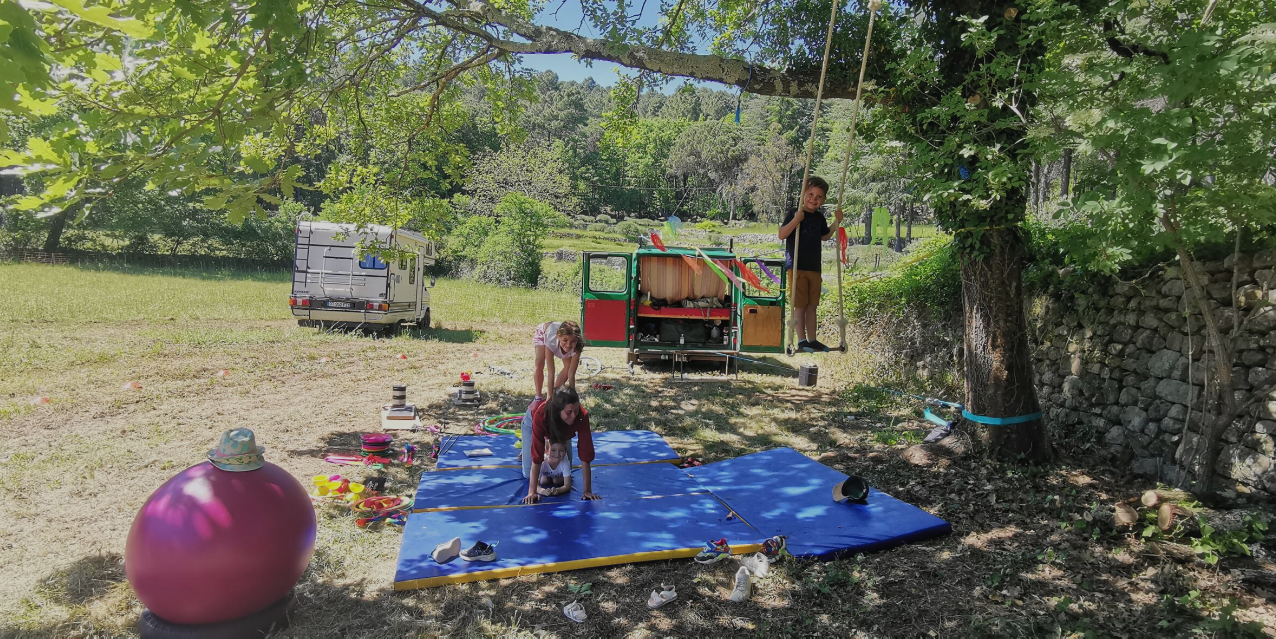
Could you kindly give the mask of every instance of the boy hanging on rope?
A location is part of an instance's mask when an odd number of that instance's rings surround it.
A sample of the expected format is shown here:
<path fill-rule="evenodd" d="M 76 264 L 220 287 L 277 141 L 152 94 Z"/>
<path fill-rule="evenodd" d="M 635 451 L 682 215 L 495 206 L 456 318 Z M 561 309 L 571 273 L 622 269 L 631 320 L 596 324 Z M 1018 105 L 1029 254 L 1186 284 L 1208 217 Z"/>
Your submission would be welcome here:
<path fill-rule="evenodd" d="M 831 238 L 836 228 L 842 224 L 843 213 L 839 206 L 835 214 L 836 226 L 830 228 L 821 209 L 825 201 L 829 185 L 823 178 L 812 176 L 807 181 L 803 193 L 801 206 L 789 211 L 779 229 L 778 237 L 786 243 L 786 266 L 792 283 L 794 316 L 797 320 L 798 350 L 806 352 L 828 352 L 830 348 L 816 340 L 816 310 L 820 299 L 822 276 L 822 242 Z M 795 238 L 800 242 L 800 250 L 797 250 L 799 263 L 794 266 Z"/>

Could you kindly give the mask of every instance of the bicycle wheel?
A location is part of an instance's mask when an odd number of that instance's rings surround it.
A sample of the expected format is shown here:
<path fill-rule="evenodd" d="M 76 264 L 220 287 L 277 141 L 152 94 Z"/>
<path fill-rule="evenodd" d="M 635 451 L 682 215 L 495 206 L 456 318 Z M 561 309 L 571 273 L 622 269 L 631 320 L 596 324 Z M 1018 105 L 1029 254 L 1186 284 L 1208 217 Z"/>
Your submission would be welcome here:
<path fill-rule="evenodd" d="M 588 379 L 597 374 L 604 368 L 599 360 L 591 356 L 581 356 L 577 371 L 577 377 L 584 379 Z"/>

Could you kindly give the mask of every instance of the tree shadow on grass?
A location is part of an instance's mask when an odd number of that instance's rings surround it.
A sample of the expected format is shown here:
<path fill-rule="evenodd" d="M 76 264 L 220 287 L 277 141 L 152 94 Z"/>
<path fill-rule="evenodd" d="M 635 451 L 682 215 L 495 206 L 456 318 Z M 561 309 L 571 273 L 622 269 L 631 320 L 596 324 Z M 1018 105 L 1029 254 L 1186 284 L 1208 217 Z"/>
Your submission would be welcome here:
<path fill-rule="evenodd" d="M 116 636 L 135 630 L 141 609 L 125 577 L 122 556 L 116 552 L 85 556 L 43 578 L 22 600 L 18 607 L 22 611 L 0 623 L 0 637 Z"/>

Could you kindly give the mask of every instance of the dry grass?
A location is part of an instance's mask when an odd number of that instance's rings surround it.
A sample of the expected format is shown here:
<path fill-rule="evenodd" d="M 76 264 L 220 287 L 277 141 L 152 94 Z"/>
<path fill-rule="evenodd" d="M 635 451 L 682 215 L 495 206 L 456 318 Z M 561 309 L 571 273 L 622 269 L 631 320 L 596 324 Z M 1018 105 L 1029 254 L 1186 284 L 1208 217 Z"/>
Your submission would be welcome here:
<path fill-rule="evenodd" d="M 920 470 L 899 461 L 904 440 L 926 430 L 902 405 L 883 406 L 843 389 L 880 364 L 871 353 L 815 357 L 821 365 L 821 387 L 799 390 L 783 371 L 745 363 L 739 382 L 675 384 L 657 370 L 629 377 L 620 351 L 593 349 L 608 367 L 600 376 L 616 390 L 587 392 L 585 401 L 600 429 L 644 427 L 661 432 L 681 454 L 713 461 L 776 446 L 790 446 L 834 468 L 867 476 L 877 487 L 953 522 L 952 536 L 873 555 L 820 564 L 787 560 L 758 585 L 751 603 L 730 604 L 731 564 L 705 567 L 683 560 L 541 575 L 403 593 L 390 590 L 401 533 L 395 528 L 360 531 L 346 514 L 323 510 L 314 560 L 297 589 L 301 604 L 295 624 L 284 636 L 697 636 L 752 635 L 991 636 L 1055 636 L 1091 630 L 1100 635 L 1159 636 L 1188 634 L 1233 596 L 1244 604 L 1238 618 L 1270 622 L 1274 608 L 1217 573 L 1157 557 L 1134 537 L 1107 530 L 1096 536 L 1059 525 L 1081 511 L 1134 490 L 1126 478 L 1107 468 L 1083 470 L 1071 462 L 1047 469 L 1004 468 L 973 459 Z M 531 391 L 531 380 L 479 375 L 490 402 L 477 411 L 452 408 L 443 397 L 462 369 L 528 368 L 527 324 L 443 319 L 444 327 L 387 340 L 302 330 L 286 319 L 194 319 L 176 307 L 171 316 L 96 322 L 10 322 L 4 330 L 3 368 L 18 374 L 0 377 L 0 429 L 0 487 L 8 497 L 0 507 L 0 636 L 88 637 L 132 634 L 141 608 L 124 579 L 121 555 L 132 518 L 152 490 L 181 469 L 199 461 L 222 430 L 250 426 L 269 449 L 269 459 L 301 478 L 334 471 L 321 456 L 351 447 L 356 434 L 377 428 L 376 407 L 387 400 L 392 382 L 407 382 L 411 399 L 451 430 L 461 432 L 483 415 L 523 410 Z M 579 627 L 563 618 L 559 608 L 575 597 L 567 587 L 592 582 L 593 593 L 582 598 L 591 619 Z M 661 583 L 677 583 L 680 600 L 654 613 L 645 607 L 646 595 Z M 1198 589 L 1207 607 L 1186 611 L 1163 604 L 1164 595 L 1181 596 Z M 391 472 L 394 490 L 411 492 L 418 472 Z M 54 398 L 48 406 L 29 406 L 24 399 L 39 392 Z M 120 389 L 127 379 L 141 382 L 141 390 Z M 796 360 L 765 358 L 772 365 L 791 366 Z M 1174 577 L 1144 579 L 1149 569 Z"/>

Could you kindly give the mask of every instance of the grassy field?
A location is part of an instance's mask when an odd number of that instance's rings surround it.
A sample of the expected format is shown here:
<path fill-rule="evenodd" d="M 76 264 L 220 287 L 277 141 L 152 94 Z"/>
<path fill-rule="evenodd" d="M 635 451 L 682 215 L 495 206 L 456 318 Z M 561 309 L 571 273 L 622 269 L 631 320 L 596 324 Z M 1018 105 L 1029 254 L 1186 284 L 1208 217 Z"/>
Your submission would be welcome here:
<path fill-rule="evenodd" d="M 598 377 L 614 390 L 581 389 L 598 430 L 645 428 L 660 432 L 680 454 L 709 462 L 787 445 L 836 469 L 867 477 L 875 487 L 949 520 L 955 531 L 943 538 L 825 564 L 785 559 L 758 583 L 749 603 L 728 602 L 734 565 L 667 561 L 530 576 L 400 593 L 391 589 L 401 534 L 395 527 L 359 530 L 348 513 L 322 509 L 314 558 L 300 583 L 292 637 L 399 636 L 1022 636 L 1175 636 L 1206 633 L 1224 622 L 1272 622 L 1273 607 L 1210 568 L 1166 559 L 1135 533 L 1077 526 L 1082 517 L 1142 488 L 1114 469 L 1068 462 L 1047 468 L 1005 467 L 974 457 L 918 468 L 901 461 L 901 451 L 929 430 L 915 406 L 886 401 L 856 385 L 893 364 L 875 353 L 870 331 L 856 333 L 852 353 L 745 362 L 736 382 L 677 383 L 657 369 L 628 375 L 621 350 L 590 349 L 606 367 Z M 534 320 L 574 314 L 575 296 L 520 292 L 442 280 L 435 290 L 436 326 L 388 339 L 301 329 L 286 314 L 287 275 L 223 272 L 114 270 L 0 264 L 0 292 L 13 303 L 0 314 L 0 488 L 8 496 L 0 506 L 0 637 L 134 637 L 141 608 L 124 577 L 122 555 L 131 520 L 151 491 L 182 469 L 201 461 L 222 430 L 253 427 L 270 460 L 300 479 L 335 471 L 322 457 L 357 447 L 357 434 L 378 428 L 377 409 L 400 381 L 431 422 L 464 433 L 482 416 L 523 410 L 531 394 L 529 336 Z M 489 400 L 479 409 L 458 409 L 444 395 L 465 370 L 474 371 Z M 646 596 L 661 583 L 677 584 L 679 600 L 655 612 L 645 608 Z M 391 491 L 411 494 L 424 467 L 389 469 Z M 810 359 L 821 366 L 818 388 L 796 388 L 794 365 Z M 575 626 L 559 610 L 574 598 L 584 602 L 590 621 Z M 403 436 L 428 448 L 428 434 Z M 592 583 L 588 595 L 571 590 Z"/>

